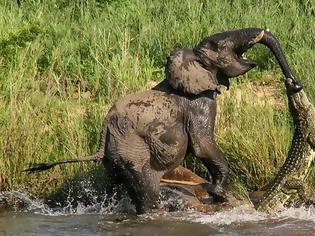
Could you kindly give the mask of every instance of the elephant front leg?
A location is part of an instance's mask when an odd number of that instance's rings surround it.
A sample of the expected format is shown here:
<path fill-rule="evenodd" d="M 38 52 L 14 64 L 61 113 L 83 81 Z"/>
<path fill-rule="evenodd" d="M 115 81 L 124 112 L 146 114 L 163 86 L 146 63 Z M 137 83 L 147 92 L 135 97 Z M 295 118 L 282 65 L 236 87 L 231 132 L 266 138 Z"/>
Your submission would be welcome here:
<path fill-rule="evenodd" d="M 194 144 L 194 153 L 202 162 L 204 164 L 211 175 L 212 179 L 212 185 L 208 185 L 207 188 L 208 192 L 212 193 L 218 196 L 218 200 L 220 201 L 229 199 L 230 182 L 229 181 L 229 173 L 228 162 L 225 156 L 214 141 L 206 141 L 205 139 L 201 139 L 198 145 Z"/>
<path fill-rule="evenodd" d="M 191 150 L 202 162 L 206 167 L 212 177 L 212 182 L 213 186 L 208 189 L 216 195 L 221 197 L 221 200 L 228 200 L 229 180 L 229 172 L 228 161 L 223 153 L 216 144 L 214 136 L 214 131 L 216 112 L 216 104 L 215 100 L 208 98 L 201 98 L 194 102 L 195 106 L 191 108 L 193 112 L 189 116 L 188 128 L 189 132 L 189 139 Z"/>
<path fill-rule="evenodd" d="M 196 155 L 202 162 L 206 167 L 211 175 L 212 179 L 213 187 L 212 192 L 222 197 L 226 198 L 226 193 L 229 188 L 230 183 L 229 180 L 229 169 L 228 162 L 223 153 L 218 147 L 215 143 L 212 143 L 200 148 L 203 149 L 200 153 L 196 153 Z"/>

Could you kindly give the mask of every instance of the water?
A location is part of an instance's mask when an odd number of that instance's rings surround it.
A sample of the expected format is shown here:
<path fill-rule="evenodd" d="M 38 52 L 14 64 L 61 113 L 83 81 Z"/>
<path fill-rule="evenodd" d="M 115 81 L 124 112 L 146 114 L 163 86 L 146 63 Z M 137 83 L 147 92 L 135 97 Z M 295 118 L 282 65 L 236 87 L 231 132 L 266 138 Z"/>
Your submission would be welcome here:
<path fill-rule="evenodd" d="M 167 212 L 161 211 L 157 211 L 153 213 L 137 216 L 130 214 L 117 213 L 122 206 L 132 209 L 133 207 L 128 203 L 128 199 L 123 202 L 114 202 L 110 205 L 105 206 L 102 202 L 97 202 L 87 206 L 79 203 L 74 206 L 69 201 L 69 205 L 55 208 L 50 208 L 39 200 L 33 197 L 26 192 L 22 191 L 14 191 L 3 194 L 1 198 L 17 198 L 24 203 L 24 209 L 20 210 L 16 209 L 5 213 L 0 213 L 0 236 L 9 235 L 21 235 L 25 236 L 36 235 L 50 236 L 51 235 L 74 235 L 78 236 L 89 235 L 103 235 L 110 236 L 135 235 L 139 236 L 170 235 L 178 236 L 203 235 L 284 235 L 288 236 L 303 235 L 315 235 L 315 209 L 293 208 L 271 215 L 256 212 L 252 207 L 244 205 L 233 209 L 212 214 L 205 214 L 192 211 Z"/>

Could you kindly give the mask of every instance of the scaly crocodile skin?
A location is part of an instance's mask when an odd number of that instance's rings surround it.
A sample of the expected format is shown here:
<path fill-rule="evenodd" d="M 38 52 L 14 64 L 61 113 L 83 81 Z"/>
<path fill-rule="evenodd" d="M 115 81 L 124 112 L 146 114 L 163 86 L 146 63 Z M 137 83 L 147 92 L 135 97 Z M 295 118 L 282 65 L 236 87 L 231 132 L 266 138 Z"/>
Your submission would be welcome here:
<path fill-rule="evenodd" d="M 257 210 L 267 212 L 271 212 L 275 211 L 284 205 L 289 200 L 298 198 L 304 202 L 308 200 L 305 193 L 306 187 L 305 180 L 309 172 L 311 164 L 315 156 L 314 146 L 315 128 L 315 108 L 309 101 L 306 94 L 303 90 L 296 92 L 294 90 L 294 86 L 290 80 L 286 83 L 287 94 L 290 112 L 293 118 L 295 129 L 290 149 L 289 148 L 288 156 L 279 171 L 263 198 L 256 207 Z"/>

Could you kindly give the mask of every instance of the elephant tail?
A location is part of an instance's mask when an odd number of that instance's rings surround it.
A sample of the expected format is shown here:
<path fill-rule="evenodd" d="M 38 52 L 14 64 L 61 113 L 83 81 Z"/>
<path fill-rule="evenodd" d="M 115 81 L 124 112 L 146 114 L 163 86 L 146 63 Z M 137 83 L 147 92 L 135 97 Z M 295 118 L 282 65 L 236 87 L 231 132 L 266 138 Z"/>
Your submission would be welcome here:
<path fill-rule="evenodd" d="M 23 172 L 27 172 L 29 174 L 33 173 L 38 172 L 44 171 L 52 168 L 58 165 L 70 163 L 86 162 L 93 161 L 95 162 L 100 160 L 104 158 L 103 157 L 99 155 L 98 151 L 96 154 L 88 156 L 81 158 L 71 159 L 65 160 L 49 163 L 41 163 L 35 164 L 31 167 L 27 169 L 23 170 Z"/>
<path fill-rule="evenodd" d="M 103 128 L 101 136 L 100 145 L 99 149 L 95 154 L 79 158 L 64 160 L 59 161 L 50 163 L 41 163 L 35 164 L 32 166 L 28 168 L 23 170 L 23 172 L 28 172 L 26 173 L 30 174 L 37 172 L 41 172 L 52 168 L 58 165 L 70 163 L 88 162 L 92 161 L 95 162 L 100 161 L 104 158 L 105 154 L 106 139 L 107 131 L 107 119 L 105 119 L 103 124 Z"/>

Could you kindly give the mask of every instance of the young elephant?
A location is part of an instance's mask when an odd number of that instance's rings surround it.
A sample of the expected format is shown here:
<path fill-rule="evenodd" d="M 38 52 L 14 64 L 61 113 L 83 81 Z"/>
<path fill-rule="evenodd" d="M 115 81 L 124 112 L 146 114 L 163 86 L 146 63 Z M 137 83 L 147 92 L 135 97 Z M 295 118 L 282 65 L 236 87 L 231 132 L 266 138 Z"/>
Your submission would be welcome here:
<path fill-rule="evenodd" d="M 253 61 L 242 57 L 243 53 L 256 43 L 261 43 L 269 47 L 276 57 L 286 77 L 294 79 L 278 42 L 271 33 L 257 28 L 243 29 L 219 33 L 206 38 L 193 49 L 184 49 L 173 52 L 167 61 L 166 70 L 166 79 L 150 90 L 129 95 L 116 102 L 108 113 L 103 126 L 100 148 L 96 154 L 79 160 L 71 160 L 48 164 L 40 164 L 26 171 L 32 172 L 44 170 L 61 163 L 96 160 L 102 159 L 115 183 L 123 183 L 127 188 L 130 196 L 135 204 L 138 213 L 143 213 L 154 207 L 159 197 L 159 185 L 161 177 L 167 172 L 177 167 L 190 152 L 201 160 L 211 174 L 213 185 L 208 190 L 219 196 L 226 198 L 229 184 L 228 173 L 228 163 L 224 155 L 215 143 L 214 128 L 216 113 L 216 97 L 219 92 L 219 85 L 229 86 L 228 78 L 244 74 L 257 64 Z"/>

